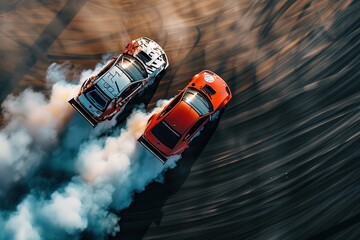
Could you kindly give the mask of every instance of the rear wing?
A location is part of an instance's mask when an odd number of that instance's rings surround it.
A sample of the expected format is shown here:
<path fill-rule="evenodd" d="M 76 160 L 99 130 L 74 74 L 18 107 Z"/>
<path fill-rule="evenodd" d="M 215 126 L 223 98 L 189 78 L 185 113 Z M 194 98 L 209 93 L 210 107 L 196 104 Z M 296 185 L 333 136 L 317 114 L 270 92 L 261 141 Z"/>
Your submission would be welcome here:
<path fill-rule="evenodd" d="M 70 105 L 86 119 L 90 124 L 94 129 L 96 127 L 98 123 L 83 107 L 73 98 L 68 101 Z"/>
<path fill-rule="evenodd" d="M 158 150 L 154 147 L 145 139 L 144 139 L 142 135 L 138 140 L 139 143 L 141 144 L 157 158 L 158 158 L 164 165 L 167 160 L 167 158 Z"/>

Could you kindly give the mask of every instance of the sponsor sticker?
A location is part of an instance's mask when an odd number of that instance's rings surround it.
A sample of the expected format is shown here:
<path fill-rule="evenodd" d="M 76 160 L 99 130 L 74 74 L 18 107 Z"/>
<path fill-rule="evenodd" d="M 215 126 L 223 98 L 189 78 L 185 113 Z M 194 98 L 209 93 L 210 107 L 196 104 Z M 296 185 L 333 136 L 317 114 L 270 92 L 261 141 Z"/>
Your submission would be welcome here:
<path fill-rule="evenodd" d="M 215 82 L 214 81 L 214 77 L 212 75 L 206 74 L 204 76 L 205 81 L 209 83 Z"/>

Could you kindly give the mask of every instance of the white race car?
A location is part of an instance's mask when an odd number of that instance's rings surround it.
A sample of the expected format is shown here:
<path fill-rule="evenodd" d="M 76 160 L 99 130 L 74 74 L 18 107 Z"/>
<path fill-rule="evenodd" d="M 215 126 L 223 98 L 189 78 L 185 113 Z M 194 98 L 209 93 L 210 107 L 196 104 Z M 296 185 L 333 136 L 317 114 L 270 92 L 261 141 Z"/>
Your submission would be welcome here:
<path fill-rule="evenodd" d="M 84 82 L 78 95 L 70 100 L 69 103 L 94 127 L 99 123 L 106 120 L 110 120 L 125 107 L 126 103 L 148 84 L 152 82 L 156 79 L 162 78 L 169 64 L 168 59 L 163 49 L 154 41 L 146 37 L 142 37 L 130 42 L 124 51 L 118 57 L 113 59 L 97 74 L 91 77 Z"/>

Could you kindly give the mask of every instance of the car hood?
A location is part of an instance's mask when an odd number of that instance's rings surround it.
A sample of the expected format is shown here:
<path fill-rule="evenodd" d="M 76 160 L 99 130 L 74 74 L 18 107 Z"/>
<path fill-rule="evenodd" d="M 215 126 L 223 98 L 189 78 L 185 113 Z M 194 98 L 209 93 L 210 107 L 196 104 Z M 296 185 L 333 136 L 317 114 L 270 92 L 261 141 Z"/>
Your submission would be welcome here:
<path fill-rule="evenodd" d="M 220 77 L 214 73 L 208 70 L 205 70 L 195 75 L 192 80 L 188 86 L 190 86 L 197 89 L 202 92 L 207 96 L 208 96 L 212 104 L 215 111 L 226 99 L 230 100 L 232 96 L 230 91 L 225 81 Z M 211 96 L 209 97 L 209 92 Z"/>

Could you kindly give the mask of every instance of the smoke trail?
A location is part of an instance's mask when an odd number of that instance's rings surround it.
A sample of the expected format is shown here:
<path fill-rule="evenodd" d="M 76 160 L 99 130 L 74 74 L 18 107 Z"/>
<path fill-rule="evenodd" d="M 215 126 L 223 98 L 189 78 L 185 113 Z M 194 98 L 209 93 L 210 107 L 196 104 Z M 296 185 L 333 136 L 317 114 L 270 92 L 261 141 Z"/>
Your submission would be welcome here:
<path fill-rule="evenodd" d="M 118 136 L 105 137 L 98 139 L 92 139 L 84 143 L 80 150 L 76 161 L 78 176 L 74 176 L 68 184 L 52 193 L 48 200 L 42 195 L 30 194 L 18 206 L 16 212 L 11 213 L 7 216 L 3 215 L 2 225 L 4 230 L 2 239 L 20 236 L 24 232 L 31 232 L 35 239 L 61 239 L 69 237 L 73 238 L 77 237 L 85 230 L 90 231 L 99 236 L 119 231 L 118 218 L 115 214 L 111 213 L 110 209 L 120 210 L 131 204 L 133 192 L 142 191 L 148 183 L 156 179 L 163 170 L 169 166 L 164 166 L 138 143 L 137 139 L 143 132 L 146 126 L 148 118 L 155 112 L 160 110 L 168 101 L 158 101 L 158 107 L 149 114 L 140 109 L 134 111 L 129 118 Z M 23 222 L 22 226 L 18 227 L 18 222 Z"/>
<path fill-rule="evenodd" d="M 81 233 L 86 230 L 100 237 L 119 231 L 118 218 L 112 211 L 118 211 L 130 205 L 133 193 L 144 190 L 147 184 L 154 180 L 162 181 L 161 173 L 167 168 L 174 167 L 176 160 L 180 157 L 175 157 L 164 166 L 150 153 L 136 142 L 146 128 L 147 121 L 152 114 L 160 110 L 167 104 L 168 100 L 159 100 L 157 106 L 152 112 L 146 113 L 143 106 L 137 107 L 130 116 L 122 128 L 113 128 L 115 121 L 102 124 L 93 131 L 88 126 L 81 117 L 71 117 L 72 110 L 67 101 L 79 91 L 79 85 L 66 82 L 65 74 L 68 69 L 63 65 L 52 64 L 48 69 L 47 80 L 53 86 L 49 98 L 41 94 L 28 89 L 18 96 L 11 96 L 3 103 L 4 115 L 7 123 L 0 133 L 1 159 L 0 163 L 1 179 L 1 193 L 3 198 L 10 191 L 13 184 L 20 180 L 27 180 L 37 178 L 39 173 L 39 166 L 50 166 L 45 170 L 55 174 L 64 170 L 72 173 L 71 178 L 60 183 L 60 187 L 56 187 L 52 192 L 40 185 L 31 185 L 31 192 L 12 210 L 1 209 L 0 216 L 0 239 L 50 239 L 79 238 Z M 80 82 L 91 75 L 93 71 L 83 71 Z M 114 131 L 109 135 L 102 134 L 109 129 Z M 94 71 L 98 71 L 101 66 L 100 64 Z M 46 163 L 41 162 L 46 159 Z"/>
<path fill-rule="evenodd" d="M 36 167 L 41 163 L 39 161 L 46 150 L 57 142 L 57 134 L 61 129 L 64 123 L 69 119 L 71 111 L 67 105 L 67 99 L 76 92 L 77 86 L 61 82 L 53 85 L 52 93 L 48 102 L 44 95 L 35 92 L 31 90 L 26 90 L 18 97 L 12 96 L 8 97 L 3 104 L 4 114 L 7 125 L 0 131 L 0 174 L 1 178 L 0 191 L 0 197 L 3 195 L 5 190 L 15 182 L 31 174 Z"/>
<path fill-rule="evenodd" d="M 59 132 L 63 131 L 65 124 L 70 120 L 72 113 L 71 106 L 66 102 L 79 91 L 80 84 L 71 84 L 66 81 L 65 74 L 68 69 L 65 65 L 52 64 L 48 70 L 46 78 L 51 87 L 51 92 L 49 97 L 29 89 L 26 90 L 17 96 L 10 96 L 3 102 L 2 106 L 5 125 L 0 131 L 0 200 L 5 197 L 7 192 L 12 186 L 20 181 L 25 181 L 33 175 L 40 165 L 45 154 L 52 148 L 58 144 L 59 138 Z M 91 70 L 85 71 L 81 74 L 80 83 L 88 77 L 95 71 L 99 70 L 103 64 L 99 64 L 94 71 Z"/>

